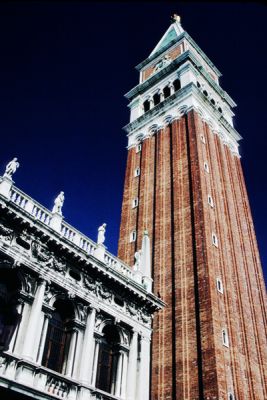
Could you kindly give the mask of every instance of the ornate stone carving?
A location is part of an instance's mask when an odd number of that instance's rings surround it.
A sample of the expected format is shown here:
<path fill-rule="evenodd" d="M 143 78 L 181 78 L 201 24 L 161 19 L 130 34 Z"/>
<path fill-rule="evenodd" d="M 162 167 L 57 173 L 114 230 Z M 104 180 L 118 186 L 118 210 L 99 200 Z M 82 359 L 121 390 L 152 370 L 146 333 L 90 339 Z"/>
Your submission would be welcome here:
<path fill-rule="evenodd" d="M 129 346 L 130 336 L 128 330 L 127 330 L 124 328 L 120 328 L 122 339 L 122 343 L 120 343 L 126 346 Z"/>
<path fill-rule="evenodd" d="M 47 284 L 45 292 L 44 299 L 45 303 L 49 304 L 50 303 L 52 298 L 55 298 L 63 294 L 63 291 L 62 291 L 50 284 Z"/>
<path fill-rule="evenodd" d="M 40 262 L 45 266 L 53 269 L 58 272 L 63 273 L 67 272 L 66 271 L 66 263 L 61 261 L 60 259 L 56 257 L 43 246 L 40 242 L 36 241 L 32 242 L 32 255 Z"/>
<path fill-rule="evenodd" d="M 138 310 L 135 304 L 130 302 L 128 304 L 127 302 L 126 309 L 130 314 L 130 315 L 134 316 L 137 315 L 138 311 Z"/>
<path fill-rule="evenodd" d="M 42 262 L 44 263 L 48 263 L 52 257 L 51 253 L 43 246 L 41 244 L 39 241 L 33 241 L 32 244 L 31 248 L 32 250 L 32 254 L 37 260 Z"/>
<path fill-rule="evenodd" d="M 172 62 L 172 60 L 169 55 L 166 55 L 155 65 L 153 73 L 157 73 L 158 71 L 162 69 L 168 65 Z"/>
<path fill-rule="evenodd" d="M 105 318 L 102 314 L 98 313 L 97 312 L 95 323 L 95 330 L 98 331 L 99 331 L 99 329 L 102 323 L 105 319 Z"/>
<path fill-rule="evenodd" d="M 94 280 L 90 277 L 86 275 L 84 275 L 84 283 L 86 288 L 90 290 L 88 291 L 94 291 L 95 289 L 95 280 Z"/>
<path fill-rule="evenodd" d="M 97 281 L 96 280 L 95 291 L 96 295 L 104 299 L 111 299 L 112 295 L 110 291 L 101 283 L 103 282 Z"/>
<path fill-rule="evenodd" d="M 80 302 L 78 303 L 76 303 L 77 314 L 78 318 L 80 321 L 81 322 L 86 322 L 86 319 L 88 311 L 88 306 Z"/>
<path fill-rule="evenodd" d="M 139 314 L 140 320 L 146 324 L 149 324 L 151 320 L 151 318 L 149 314 L 145 309 L 141 309 L 140 311 L 139 309 Z"/>
<path fill-rule="evenodd" d="M 13 236 L 13 230 L 9 228 L 8 228 L 2 224 L 0 224 L 0 237 L 4 237 L 2 238 L 6 241 L 11 241 Z"/>
<path fill-rule="evenodd" d="M 31 275 L 31 274 L 25 272 L 21 274 L 22 282 L 22 288 L 25 293 L 29 294 L 34 295 L 35 290 L 36 286 L 36 278 Z"/>
<path fill-rule="evenodd" d="M 107 300 L 109 299 L 111 302 L 112 295 L 111 291 L 104 286 L 101 281 L 97 280 L 94 280 L 94 279 L 90 277 L 85 275 L 84 278 L 84 283 L 86 288 L 90 290 L 89 291 L 93 293 L 99 298 Z"/>

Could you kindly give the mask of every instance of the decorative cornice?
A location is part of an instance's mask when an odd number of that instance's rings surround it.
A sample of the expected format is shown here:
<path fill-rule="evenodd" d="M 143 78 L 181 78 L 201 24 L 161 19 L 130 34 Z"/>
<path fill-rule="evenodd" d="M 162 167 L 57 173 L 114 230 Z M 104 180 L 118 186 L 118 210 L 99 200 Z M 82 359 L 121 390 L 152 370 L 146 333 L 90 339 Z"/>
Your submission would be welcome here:
<path fill-rule="evenodd" d="M 176 92 L 160 103 L 132 122 L 122 128 L 127 132 L 129 137 L 134 131 L 141 129 L 151 121 L 151 122 L 157 117 L 164 114 L 175 107 L 179 107 L 179 104 L 191 95 L 195 96 L 198 100 L 203 106 L 208 108 L 212 114 L 223 127 L 234 141 L 238 141 L 242 138 L 237 131 L 233 128 L 213 105 L 209 101 L 196 86 L 195 84 L 191 82 L 187 85 Z M 175 112 L 175 116 L 178 116 L 176 110 Z"/>
<path fill-rule="evenodd" d="M 208 82 L 212 87 L 231 107 L 235 107 L 237 105 L 230 96 L 213 80 L 201 65 L 193 53 L 189 49 L 175 59 L 168 65 L 157 73 L 152 76 L 143 82 L 139 84 L 125 94 L 125 97 L 130 100 L 133 100 L 136 96 L 141 95 L 150 88 L 159 82 L 165 77 L 179 68 L 183 64 L 187 61 L 190 61 L 196 69 Z"/>

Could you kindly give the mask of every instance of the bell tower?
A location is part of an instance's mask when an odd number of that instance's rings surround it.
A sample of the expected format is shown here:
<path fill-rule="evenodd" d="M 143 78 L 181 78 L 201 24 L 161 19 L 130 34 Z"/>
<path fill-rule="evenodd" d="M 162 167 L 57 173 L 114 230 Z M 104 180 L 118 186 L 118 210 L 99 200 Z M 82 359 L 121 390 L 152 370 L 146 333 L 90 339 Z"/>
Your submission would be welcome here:
<path fill-rule="evenodd" d="M 130 122 L 125 128 L 128 138 L 128 155 L 125 179 L 118 253 L 119 257 L 129 264 L 133 264 L 135 253 L 140 249 L 144 230 L 148 232 L 150 238 L 154 285 L 154 291 L 166 303 L 166 307 L 158 313 L 153 322 L 151 385 L 151 400 L 209 400 L 267 400 L 266 380 L 267 372 L 266 314 L 266 294 L 257 244 L 240 159 L 238 142 L 242 138 L 233 126 L 233 108 L 237 105 L 220 86 L 219 79 L 221 74 L 188 33 L 184 31 L 178 16 L 174 15 L 171 25 L 147 59 L 137 66 L 140 76 L 139 84 L 127 93 L 130 111 Z"/>

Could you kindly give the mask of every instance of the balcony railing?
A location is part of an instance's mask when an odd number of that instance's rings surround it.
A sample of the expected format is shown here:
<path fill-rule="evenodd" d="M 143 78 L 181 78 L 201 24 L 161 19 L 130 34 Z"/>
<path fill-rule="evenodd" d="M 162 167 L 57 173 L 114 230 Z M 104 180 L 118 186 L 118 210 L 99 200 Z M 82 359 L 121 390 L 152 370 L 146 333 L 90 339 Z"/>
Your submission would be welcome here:
<path fill-rule="evenodd" d="M 107 393 L 95 388 L 83 385 L 74 379 L 68 378 L 63 375 L 15 356 L 8 353 L 2 353 L 0 357 L 0 386 L 5 386 L 7 385 L 16 392 L 16 383 L 18 386 L 21 393 L 21 387 L 25 386 L 25 390 L 32 398 L 38 398 L 41 393 L 48 395 L 55 399 L 78 400 L 80 397 L 80 393 L 81 387 L 87 389 L 90 394 L 89 398 L 97 400 L 122 400 L 122 398 Z"/>

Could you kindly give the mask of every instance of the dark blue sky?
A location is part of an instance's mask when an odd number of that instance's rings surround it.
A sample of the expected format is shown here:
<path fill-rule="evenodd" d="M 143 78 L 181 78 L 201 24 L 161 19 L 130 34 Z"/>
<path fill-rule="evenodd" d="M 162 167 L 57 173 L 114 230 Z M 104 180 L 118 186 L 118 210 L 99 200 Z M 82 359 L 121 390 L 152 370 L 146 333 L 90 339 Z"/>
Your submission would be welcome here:
<path fill-rule="evenodd" d="M 122 127 L 128 122 L 129 114 L 124 94 L 138 83 L 138 74 L 134 67 L 148 56 L 170 24 L 170 15 L 175 12 L 181 15 L 183 26 L 223 74 L 221 85 L 237 103 L 235 126 L 244 139 L 241 143 L 242 161 L 263 264 L 267 267 L 266 231 L 267 213 L 266 200 L 267 194 L 266 171 L 266 41 L 267 9 L 262 3 L 223 3 L 139 2 L 77 2 L 35 2 L 1 3 L 0 8 L 0 122 L 1 142 L 0 167 L 3 174 L 5 164 L 14 156 L 18 156 L 21 166 L 14 177 L 16 185 L 48 208 L 52 207 L 54 197 L 61 189 L 65 191 L 64 217 L 67 221 L 95 240 L 98 226 L 107 221 L 106 243 L 110 251 L 116 253 L 119 228 L 127 142 Z"/>

